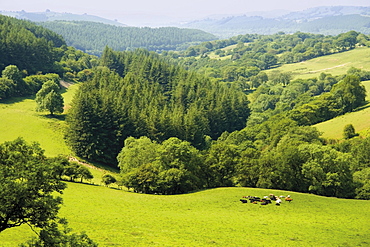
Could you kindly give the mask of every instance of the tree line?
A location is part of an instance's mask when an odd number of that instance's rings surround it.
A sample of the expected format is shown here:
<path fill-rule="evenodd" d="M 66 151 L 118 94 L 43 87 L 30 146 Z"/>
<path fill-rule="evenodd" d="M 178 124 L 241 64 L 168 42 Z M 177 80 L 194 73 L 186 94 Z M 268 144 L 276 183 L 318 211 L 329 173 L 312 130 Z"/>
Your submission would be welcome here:
<path fill-rule="evenodd" d="M 252 105 L 237 84 L 217 82 L 165 62 L 157 55 L 144 50 L 132 52 L 116 52 L 106 47 L 100 62 L 103 67 L 92 70 L 92 79 L 82 84 L 74 99 L 68 118 L 69 127 L 67 140 L 77 154 L 88 159 L 113 164 L 117 162 L 123 176 L 117 182 L 140 193 L 178 194 L 200 189 L 224 186 L 243 186 L 280 189 L 314 193 L 319 195 L 367 199 L 366 180 L 360 180 L 368 165 L 358 168 L 358 158 L 354 153 L 344 152 L 320 137 L 320 133 L 309 125 L 352 111 L 365 103 L 366 91 L 360 82 L 369 77 L 369 73 L 352 67 L 346 75 L 338 76 L 323 73 L 317 78 L 291 81 L 289 73 L 276 73 L 269 76 L 263 72 L 258 73 L 255 78 L 259 83 L 256 92 L 250 95 Z"/>
<path fill-rule="evenodd" d="M 144 48 L 151 51 L 176 50 L 186 44 L 190 45 L 194 42 L 198 43 L 217 39 L 217 37 L 209 33 L 195 29 L 189 29 L 170 27 L 153 28 L 145 27 L 123 27 L 94 22 L 78 21 L 54 21 L 50 22 L 42 22 L 41 25 L 63 36 L 66 40 L 67 44 L 88 53 L 96 55 L 101 55 L 105 47 L 108 46 L 119 51 L 133 50 L 139 48 Z"/>
<path fill-rule="evenodd" d="M 205 150 L 198 150 L 189 143 L 173 137 L 159 144 L 146 137 L 135 138 L 131 136 L 125 140 L 125 144 L 117 158 L 121 172 L 120 183 L 136 192 L 147 193 L 172 194 L 185 193 L 195 190 L 226 186 L 240 186 L 288 190 L 321 195 L 347 198 L 370 199 L 370 164 L 368 156 L 370 138 L 352 138 L 329 145 L 316 129 L 308 126 L 298 126 L 297 122 L 280 116 L 276 116 L 262 124 L 229 133 L 225 132 Z"/>

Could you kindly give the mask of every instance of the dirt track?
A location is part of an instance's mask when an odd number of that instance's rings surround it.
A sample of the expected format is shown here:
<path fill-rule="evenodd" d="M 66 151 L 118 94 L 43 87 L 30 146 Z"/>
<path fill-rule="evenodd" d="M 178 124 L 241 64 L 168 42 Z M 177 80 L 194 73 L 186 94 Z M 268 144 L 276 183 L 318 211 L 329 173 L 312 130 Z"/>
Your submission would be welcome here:
<path fill-rule="evenodd" d="M 333 67 L 321 69 L 319 70 L 306 72 L 309 74 L 312 73 L 316 73 L 322 71 L 330 70 L 335 68 L 342 67 L 348 64 L 349 63 L 345 63 L 345 64 L 338 65 Z"/>
<path fill-rule="evenodd" d="M 65 88 L 69 88 L 72 84 L 73 86 L 73 83 L 68 82 L 61 80 L 60 81 L 60 85 Z"/>

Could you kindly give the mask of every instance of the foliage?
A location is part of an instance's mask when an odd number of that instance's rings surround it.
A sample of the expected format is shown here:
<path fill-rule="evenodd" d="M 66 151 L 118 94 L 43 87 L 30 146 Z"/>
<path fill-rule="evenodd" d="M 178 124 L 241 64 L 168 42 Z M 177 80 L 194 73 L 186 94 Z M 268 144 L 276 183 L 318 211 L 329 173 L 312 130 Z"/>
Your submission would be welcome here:
<path fill-rule="evenodd" d="M 102 181 L 106 186 L 110 186 L 109 185 L 117 182 L 116 178 L 109 174 L 106 174 L 102 176 Z"/>
<path fill-rule="evenodd" d="M 61 176 L 65 176 L 69 177 L 69 181 L 75 182 L 74 181 L 80 177 L 80 181 L 82 184 L 83 180 L 83 179 L 88 180 L 90 180 L 94 178 L 94 177 L 87 167 L 84 166 L 75 161 L 69 162 L 66 158 L 60 157 L 60 158 L 55 161 L 60 165 L 60 174 L 61 180 L 63 177 Z"/>
<path fill-rule="evenodd" d="M 58 222 L 51 222 L 50 224 L 40 231 L 38 238 L 34 238 L 30 240 L 25 243 L 20 245 L 20 247 L 47 247 L 51 246 L 56 247 L 68 247 L 72 246 L 79 247 L 95 247 L 99 246 L 84 233 L 79 234 L 71 233 L 72 230 L 67 226 L 67 222 L 63 219 Z M 59 230 L 60 226 L 64 228 Z"/>
<path fill-rule="evenodd" d="M 281 32 L 271 35 L 262 35 L 252 34 L 240 35 L 224 40 L 219 40 L 208 42 L 204 42 L 200 45 L 189 47 L 187 51 L 181 52 L 175 57 L 170 53 L 163 54 L 170 60 L 174 62 L 179 63 L 189 70 L 194 70 L 205 73 L 222 81 L 231 81 L 245 84 L 246 89 L 256 81 L 253 76 L 257 75 L 259 71 L 279 66 L 283 64 L 290 64 L 349 50 L 354 49 L 356 44 L 364 39 L 368 39 L 367 36 L 357 32 L 351 31 L 335 36 L 326 36 L 319 34 L 314 34 L 298 32 L 291 34 L 286 34 Z M 221 59 L 221 54 L 227 54 L 230 58 Z"/>
<path fill-rule="evenodd" d="M 54 195 L 55 191 L 61 194 L 66 185 L 59 180 L 52 166 L 48 165 L 42 150 L 37 143 L 27 144 L 23 139 L 19 138 L 13 141 L 4 143 L 0 145 L 0 187 L 1 199 L 0 208 L 0 232 L 8 228 L 19 226 L 23 224 L 28 224 L 33 226 L 42 228 L 48 225 L 48 221 L 56 219 L 59 208 L 62 201 L 60 197 Z"/>
<path fill-rule="evenodd" d="M 357 135 L 355 131 L 355 129 L 352 124 L 349 124 L 345 126 L 343 130 L 343 138 L 346 139 L 350 139 L 356 136 Z"/>
<path fill-rule="evenodd" d="M 36 100 L 37 106 L 37 111 L 49 111 L 52 116 L 55 112 L 61 113 L 63 112 L 64 102 L 63 98 L 59 92 L 59 86 L 53 81 L 47 81 L 42 85 L 41 89 L 37 92 L 35 102 Z"/>
<path fill-rule="evenodd" d="M 180 194 L 202 188 L 205 184 L 205 168 L 202 164 L 201 156 L 198 150 L 191 146 L 188 142 L 179 140 L 178 138 L 170 138 L 161 144 L 154 143 L 146 137 L 142 137 L 137 140 L 131 137 L 125 140 L 125 145 L 118 156 L 119 165 L 123 178 L 123 185 L 129 188 L 133 188 L 136 192 L 170 194 Z"/>
<path fill-rule="evenodd" d="M 13 65 L 8 65 L 2 72 L 2 78 L 0 78 L 0 98 L 5 99 L 17 96 L 31 95 L 35 93 L 40 90 L 42 86 L 45 82 L 50 80 L 59 85 L 60 78 L 57 74 L 51 73 L 43 75 L 33 75 L 25 77 L 23 73 L 19 70 L 17 66 Z"/>
<path fill-rule="evenodd" d="M 361 199 L 370 200 L 370 167 L 368 167 L 360 171 L 355 172 L 353 176 L 354 177 L 354 181 L 358 183 L 359 185 L 356 189 L 356 197 L 357 199 Z"/>

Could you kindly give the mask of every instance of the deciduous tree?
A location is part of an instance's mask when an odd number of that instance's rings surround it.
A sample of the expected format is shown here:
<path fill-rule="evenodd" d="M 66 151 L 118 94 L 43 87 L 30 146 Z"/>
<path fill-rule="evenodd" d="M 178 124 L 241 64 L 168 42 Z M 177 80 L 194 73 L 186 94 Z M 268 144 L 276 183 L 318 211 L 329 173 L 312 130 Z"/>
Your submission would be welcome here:
<path fill-rule="evenodd" d="M 63 98 L 59 92 L 59 87 L 55 82 L 51 81 L 48 81 L 43 84 L 42 88 L 38 91 L 36 95 L 37 111 L 49 111 L 52 116 L 55 112 L 61 113 L 63 112 L 64 102 Z"/>
<path fill-rule="evenodd" d="M 13 141 L 0 144 L 0 232 L 6 229 L 26 224 L 42 228 L 47 226 L 51 220 L 55 220 L 62 200 L 55 192 L 61 193 L 66 186 L 58 177 L 52 166 L 48 164 L 43 151 L 37 143 L 27 144 L 23 139 L 19 138 Z"/>

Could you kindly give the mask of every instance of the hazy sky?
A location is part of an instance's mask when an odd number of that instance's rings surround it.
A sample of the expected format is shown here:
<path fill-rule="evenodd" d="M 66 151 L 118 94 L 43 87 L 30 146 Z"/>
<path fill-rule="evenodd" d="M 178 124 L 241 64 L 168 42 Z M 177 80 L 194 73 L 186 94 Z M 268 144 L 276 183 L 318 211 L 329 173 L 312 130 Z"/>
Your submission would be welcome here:
<path fill-rule="evenodd" d="M 183 0 L 105 0 L 5 0 L 1 0 L 0 6 L 0 10 L 15 11 L 24 10 L 28 12 L 42 12 L 47 9 L 57 12 L 66 12 L 78 14 L 86 14 L 96 15 L 110 19 L 116 19 L 121 22 L 128 20 L 128 17 L 145 18 L 145 16 L 153 18 L 160 18 L 166 16 L 178 19 L 200 19 L 211 15 L 224 14 L 240 14 L 257 11 L 269 11 L 279 9 L 289 10 L 293 11 L 302 10 L 317 6 L 334 6 L 338 5 L 357 6 L 370 6 L 370 0 L 279 0 Z"/>

